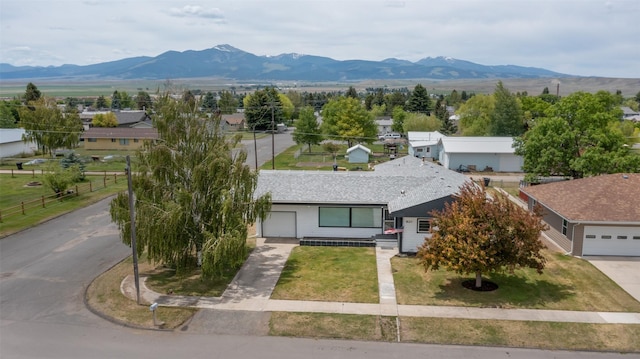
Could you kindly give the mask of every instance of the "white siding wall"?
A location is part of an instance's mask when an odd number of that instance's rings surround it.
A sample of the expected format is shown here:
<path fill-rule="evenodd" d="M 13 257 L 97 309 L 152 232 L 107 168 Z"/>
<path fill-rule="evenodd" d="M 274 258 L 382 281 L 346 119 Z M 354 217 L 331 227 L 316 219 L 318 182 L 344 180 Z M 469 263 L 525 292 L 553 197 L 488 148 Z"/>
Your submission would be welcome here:
<path fill-rule="evenodd" d="M 319 206 L 315 205 L 287 205 L 273 204 L 271 211 L 287 211 L 296 212 L 296 233 L 298 238 L 312 237 L 333 238 L 369 238 L 374 235 L 382 233 L 382 228 L 355 228 L 333 227 L 319 227 Z M 257 234 L 260 238 L 262 234 L 261 223 L 257 223 Z"/>
<path fill-rule="evenodd" d="M 400 251 L 404 253 L 413 253 L 417 252 L 418 247 L 424 243 L 425 239 L 432 235 L 428 233 L 417 233 L 417 218 L 411 217 L 404 217 L 403 220 L 402 247 Z"/>

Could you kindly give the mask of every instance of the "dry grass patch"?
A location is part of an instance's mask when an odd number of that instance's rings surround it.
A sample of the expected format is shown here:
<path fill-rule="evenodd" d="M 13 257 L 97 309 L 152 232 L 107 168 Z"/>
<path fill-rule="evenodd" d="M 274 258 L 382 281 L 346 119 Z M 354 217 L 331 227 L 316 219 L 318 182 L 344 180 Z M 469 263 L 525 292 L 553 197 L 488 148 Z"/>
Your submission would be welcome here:
<path fill-rule="evenodd" d="M 336 314 L 310 313 L 297 313 L 275 312 L 271 315 L 269 335 L 316 338 L 346 339 L 351 340 L 384 341 L 390 342 L 396 341 L 397 335 L 396 317 L 394 317 Z"/>
<path fill-rule="evenodd" d="M 401 337 L 403 341 L 427 343 L 471 345 L 489 345 L 549 349 L 582 350 L 601 350 L 627 352 L 640 352 L 640 325 L 600 324 L 515 321 L 427 318 L 415 318 L 401 318 Z"/>
<path fill-rule="evenodd" d="M 492 292 L 479 292 L 468 290 L 462 287 L 461 282 L 474 276 L 464 276 L 442 270 L 425 272 L 423 267 L 419 266 L 416 258 L 392 258 L 392 264 L 398 302 L 402 304 L 423 305 L 441 305 L 487 307 L 522 308 L 591 311 L 609 311 L 640 312 L 640 303 L 623 290 L 615 283 L 585 260 L 556 253 L 546 250 L 544 254 L 548 261 L 544 273 L 540 275 L 529 269 L 517 270 L 514 275 L 502 274 L 492 274 L 484 277 L 500 285 L 499 289 Z"/>
<path fill-rule="evenodd" d="M 148 308 L 149 302 L 143 305 L 139 305 L 134 301 L 124 296 L 120 291 L 120 284 L 125 277 L 133 273 L 132 259 L 130 257 L 105 272 L 95 279 L 88 288 L 86 294 L 87 304 L 94 310 L 120 322 L 135 326 L 147 328 L 154 328 L 152 313 Z M 195 313 L 196 309 L 184 308 L 175 308 L 159 307 L 156 312 L 157 320 L 165 323 L 165 328 L 175 328 L 179 326 L 187 320 Z M 139 265 L 139 270 L 141 273 L 152 269 L 152 266 L 142 261 Z"/>
<path fill-rule="evenodd" d="M 303 246 L 294 248 L 286 263 L 279 280 L 272 294 L 272 299 L 351 302 L 362 303 L 379 303 L 375 248 L 318 247 L 307 247 Z"/>

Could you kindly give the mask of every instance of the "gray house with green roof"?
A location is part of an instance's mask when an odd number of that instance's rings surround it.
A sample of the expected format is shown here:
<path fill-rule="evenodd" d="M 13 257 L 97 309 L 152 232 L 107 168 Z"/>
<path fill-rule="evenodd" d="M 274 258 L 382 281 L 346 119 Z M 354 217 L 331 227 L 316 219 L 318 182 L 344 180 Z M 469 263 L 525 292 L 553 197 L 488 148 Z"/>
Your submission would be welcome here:
<path fill-rule="evenodd" d="M 266 220 L 257 222 L 258 236 L 265 237 L 345 239 L 368 239 L 388 233 L 396 235 L 400 252 L 413 254 L 430 234 L 430 211 L 442 209 L 445 203 L 451 202 L 461 186 L 469 180 L 466 176 L 412 156 L 408 156 L 377 165 L 373 171 L 296 171 L 260 170 L 256 196 L 270 192 L 272 197 L 272 208 Z"/>

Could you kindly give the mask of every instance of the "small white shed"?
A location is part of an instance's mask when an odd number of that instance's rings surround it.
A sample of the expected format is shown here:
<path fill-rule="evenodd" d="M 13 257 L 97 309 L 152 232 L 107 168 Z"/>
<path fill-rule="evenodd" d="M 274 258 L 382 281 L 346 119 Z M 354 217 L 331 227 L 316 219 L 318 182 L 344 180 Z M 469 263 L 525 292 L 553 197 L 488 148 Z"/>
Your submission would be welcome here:
<path fill-rule="evenodd" d="M 372 152 L 370 149 L 360 144 L 355 145 L 351 147 L 352 148 L 347 149 L 346 153 L 348 157 L 348 163 L 369 163 L 369 156 Z"/>

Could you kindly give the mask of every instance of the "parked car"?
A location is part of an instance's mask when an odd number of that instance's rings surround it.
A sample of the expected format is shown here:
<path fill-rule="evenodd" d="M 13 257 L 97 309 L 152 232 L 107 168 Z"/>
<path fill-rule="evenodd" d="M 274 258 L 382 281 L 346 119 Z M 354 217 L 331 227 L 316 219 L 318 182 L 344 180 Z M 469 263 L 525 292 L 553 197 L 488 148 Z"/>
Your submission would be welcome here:
<path fill-rule="evenodd" d="M 399 139 L 402 137 L 401 134 L 397 133 L 385 133 L 387 134 L 380 135 L 379 138 L 380 141 L 383 141 L 387 139 Z"/>

